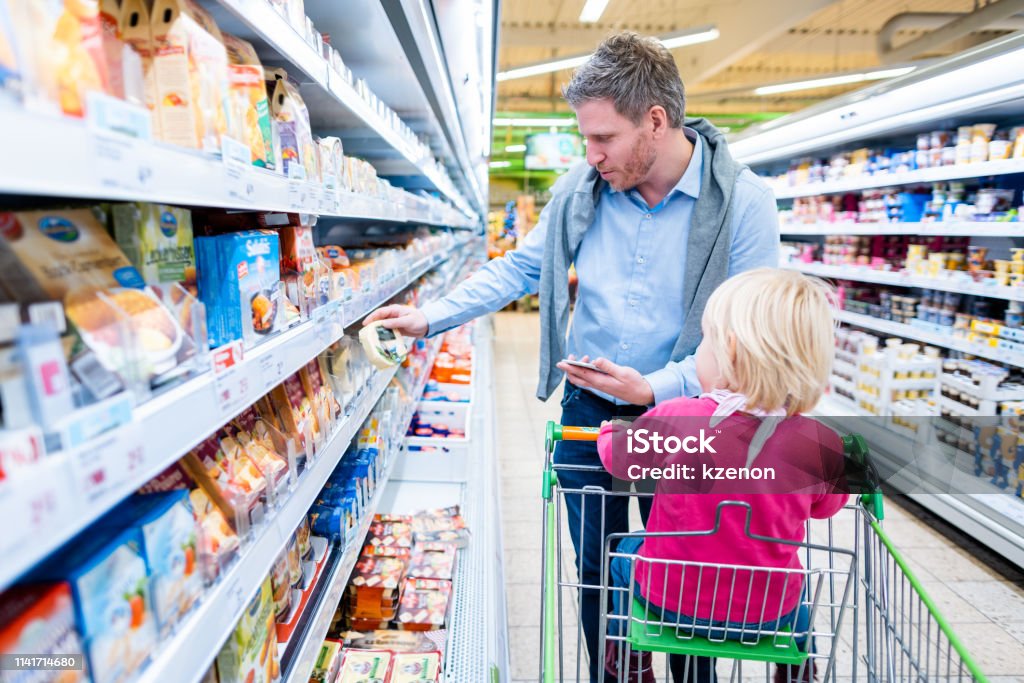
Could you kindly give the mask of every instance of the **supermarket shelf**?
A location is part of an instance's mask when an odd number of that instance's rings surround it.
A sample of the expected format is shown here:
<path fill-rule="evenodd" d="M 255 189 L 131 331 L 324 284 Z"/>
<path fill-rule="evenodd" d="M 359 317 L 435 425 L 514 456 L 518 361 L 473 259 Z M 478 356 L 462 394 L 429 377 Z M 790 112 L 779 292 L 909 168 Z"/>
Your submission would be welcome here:
<path fill-rule="evenodd" d="M 65 117 L 47 117 L 14 108 L 0 108 L 0 128 L 20 131 L 6 142 L 7 149 L 22 162 L 0 168 L 0 193 L 7 194 L 133 201 L 137 200 L 189 206 L 201 206 L 260 211 L 277 211 L 307 213 L 339 218 L 474 227 L 476 222 L 454 211 L 440 212 L 413 195 L 407 195 L 411 207 L 348 192 L 329 193 L 319 184 L 288 179 L 278 173 L 246 165 L 226 163 L 220 158 L 197 151 L 111 133 L 95 133 L 85 122 Z M 39 153 L 39 140 L 47 140 L 49 153 Z"/>
<path fill-rule="evenodd" d="M 783 235 L 907 235 L 951 237 L 955 236 L 1024 238 L 1024 222 L 992 222 L 946 221 L 942 222 L 853 223 L 828 223 L 796 224 L 782 225 L 779 232 Z"/>
<path fill-rule="evenodd" d="M 264 0 L 216 0 L 225 12 L 211 6 L 214 17 L 223 28 L 255 43 L 259 48 L 261 59 L 267 59 L 271 62 L 283 60 L 298 69 L 310 79 L 303 84 L 302 92 L 312 116 L 316 116 L 316 108 L 330 111 L 335 121 L 342 120 L 346 127 L 358 127 L 363 137 L 368 135 L 383 142 L 398 154 L 407 167 L 404 175 L 421 175 L 429 180 L 437 190 L 449 197 L 453 203 L 468 215 L 473 213 L 466 200 L 446 175 L 434 165 L 430 155 L 417 150 L 391 127 L 382 115 L 360 96 L 355 87 L 332 69 L 324 58 L 283 18 Z"/>
<path fill-rule="evenodd" d="M 323 641 L 327 634 L 333 616 L 342 597 L 350 575 L 359 556 L 362 545 L 375 512 L 379 509 L 396 462 L 402 452 L 396 447 L 387 466 L 387 476 L 379 483 L 367 512 L 361 521 L 354 536 L 355 541 L 336 564 L 320 600 L 312 609 L 308 628 L 302 635 L 302 642 L 295 654 L 283 680 L 287 683 L 304 683 L 309 680 Z M 440 350 L 441 336 L 432 342 L 422 376 L 412 394 L 417 399 L 412 401 L 406 415 L 398 423 L 402 428 L 393 435 L 392 443 L 401 443 L 430 375 L 430 370 Z"/>
<path fill-rule="evenodd" d="M 304 473 L 292 494 L 274 517 L 259 530 L 253 543 L 209 592 L 172 637 L 162 643 L 156 656 L 142 673 L 140 681 L 156 683 L 166 681 L 184 683 L 200 680 L 236 626 L 243 611 L 270 571 L 276 558 L 320 492 L 353 438 L 396 373 L 396 368 L 374 375 L 371 385 L 365 389 L 356 409 L 347 417 L 308 470 Z"/>
<path fill-rule="evenodd" d="M 847 311 L 836 311 L 835 316 L 841 322 L 886 334 L 911 339 L 935 346 L 954 350 L 986 359 L 1005 363 L 1019 367 L 1024 367 L 1024 354 L 1018 354 L 1005 350 L 982 345 L 956 338 L 951 335 L 941 335 L 903 323 L 898 323 Z"/>
<path fill-rule="evenodd" d="M 961 165 L 922 169 L 898 173 L 882 174 L 835 181 L 812 183 L 795 187 L 774 187 L 775 197 L 779 200 L 889 187 L 1013 174 L 1024 173 L 1024 159 L 1009 159 Z"/>
<path fill-rule="evenodd" d="M 820 263 L 806 263 L 791 261 L 780 265 L 780 267 L 792 269 L 808 274 L 826 278 L 858 281 L 906 287 L 916 287 L 1014 301 L 1024 301 L 1024 287 L 1020 287 L 980 284 L 973 281 L 964 272 L 960 277 L 932 278 L 895 272 L 875 270 L 867 267 L 825 265 Z"/>
<path fill-rule="evenodd" d="M 334 321 L 320 317 L 302 323 L 250 351 L 235 372 L 236 381 L 246 381 L 248 389 L 228 405 L 223 401 L 218 386 L 224 376 L 215 379 L 210 371 L 173 389 L 134 409 L 132 423 L 114 431 L 127 433 L 135 443 L 141 442 L 141 455 L 133 460 L 124 444 L 129 440 L 110 433 L 102 435 L 75 452 L 52 455 L 53 463 L 62 464 L 50 483 L 62 505 L 46 525 L 33 531 L 34 543 L 20 546 L 17 553 L 5 553 L 0 560 L 0 589 L 5 587 L 172 463 L 251 403 L 292 374 L 343 335 L 345 326 L 352 324 L 397 294 L 449 257 L 452 252 L 425 257 L 411 269 L 408 277 L 374 298 L 370 305 L 352 306 L 348 311 L 334 310 Z M 94 459 L 101 459 L 104 489 L 81 496 L 68 496 L 60 489 L 80 490 L 71 478 L 86 467 L 78 462 L 87 459 L 95 471 Z"/>

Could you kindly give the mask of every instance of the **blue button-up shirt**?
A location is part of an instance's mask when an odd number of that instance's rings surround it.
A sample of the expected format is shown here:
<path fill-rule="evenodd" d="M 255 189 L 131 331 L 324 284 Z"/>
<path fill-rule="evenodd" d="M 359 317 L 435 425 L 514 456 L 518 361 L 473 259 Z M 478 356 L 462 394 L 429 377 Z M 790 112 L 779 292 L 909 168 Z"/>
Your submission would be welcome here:
<path fill-rule="evenodd" d="M 574 260 L 579 282 L 575 309 L 568 339 L 568 352 L 578 356 L 602 357 L 640 371 L 651 386 L 656 403 L 680 396 L 693 396 L 701 393 L 693 356 L 670 363 L 671 354 L 687 313 L 683 295 L 688 236 L 693 209 L 700 194 L 703 162 L 702 145 L 698 143 L 681 179 L 661 202 L 651 208 L 636 190 L 619 192 L 607 187 L 597 205 L 594 222 L 585 233 Z M 543 210 L 536 226 L 515 250 L 490 262 L 447 297 L 422 307 L 434 335 L 538 290 L 547 224 Z M 769 188 L 747 168 L 738 177 L 733 198 L 729 276 L 757 267 L 778 265 L 779 233 L 775 198 Z M 697 144 L 698 132 L 684 127 L 687 137 Z"/>

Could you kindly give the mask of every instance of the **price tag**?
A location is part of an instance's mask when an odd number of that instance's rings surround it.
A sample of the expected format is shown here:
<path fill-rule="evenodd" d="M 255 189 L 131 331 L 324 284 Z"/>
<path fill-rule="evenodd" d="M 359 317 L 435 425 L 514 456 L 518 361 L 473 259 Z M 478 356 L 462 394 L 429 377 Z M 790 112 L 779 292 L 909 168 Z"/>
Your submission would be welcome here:
<path fill-rule="evenodd" d="M 74 487 L 80 497 L 89 502 L 96 502 L 116 489 L 115 488 L 140 475 L 146 463 L 141 427 L 138 423 L 130 423 L 81 446 L 70 453 L 71 467 L 75 479 Z"/>
<path fill-rule="evenodd" d="M 284 380 L 284 359 L 272 354 L 266 354 L 260 358 L 260 372 L 262 380 L 262 393 L 265 393 Z"/>
<path fill-rule="evenodd" d="M 91 133 L 92 147 L 92 167 L 102 185 L 114 189 L 136 191 L 148 189 L 153 183 L 153 169 L 150 161 L 151 115 L 147 109 L 101 93 L 93 91 L 87 94 L 87 126 Z"/>
<path fill-rule="evenodd" d="M 337 196 L 336 191 L 326 187 L 322 188 L 320 202 L 320 212 L 323 214 L 327 214 L 336 213 Z"/>
<path fill-rule="evenodd" d="M 252 174 L 251 155 L 249 148 L 242 143 L 227 136 L 222 136 L 222 159 L 224 166 L 225 187 L 229 196 L 233 199 L 248 203 L 254 200 L 255 190 Z"/>
<path fill-rule="evenodd" d="M 237 616 L 241 614 L 246 605 L 246 594 L 241 582 L 241 577 L 235 577 L 225 589 L 226 600 L 228 616 L 231 621 L 237 621 Z"/>
<path fill-rule="evenodd" d="M 308 183 L 301 180 L 289 180 L 289 192 L 288 201 L 291 212 L 305 212 L 308 199 L 307 195 L 308 191 Z"/>
<path fill-rule="evenodd" d="M 214 380 L 215 401 L 222 416 L 233 415 L 251 402 L 250 397 L 254 392 L 254 388 L 251 384 L 249 376 L 242 365 L 243 355 L 241 340 L 237 340 L 213 350 L 211 354 L 211 362 Z"/>

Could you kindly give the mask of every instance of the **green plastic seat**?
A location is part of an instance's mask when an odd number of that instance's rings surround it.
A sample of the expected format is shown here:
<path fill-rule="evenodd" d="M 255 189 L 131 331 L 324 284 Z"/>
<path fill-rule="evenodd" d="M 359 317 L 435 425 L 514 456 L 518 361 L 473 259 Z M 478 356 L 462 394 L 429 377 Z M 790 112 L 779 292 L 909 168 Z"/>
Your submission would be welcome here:
<path fill-rule="evenodd" d="M 808 658 L 808 653 L 798 648 L 794 637 L 772 636 L 760 637 L 757 644 L 747 644 L 734 640 L 713 641 L 703 637 L 682 638 L 676 637 L 676 627 L 667 625 L 663 626 L 644 624 L 643 621 L 658 623 L 661 619 L 657 616 L 651 616 L 645 606 L 634 597 L 627 637 L 632 650 L 656 652 L 684 655 L 768 662 L 779 664 L 800 665 Z M 781 630 L 787 632 L 792 631 L 788 626 Z"/>

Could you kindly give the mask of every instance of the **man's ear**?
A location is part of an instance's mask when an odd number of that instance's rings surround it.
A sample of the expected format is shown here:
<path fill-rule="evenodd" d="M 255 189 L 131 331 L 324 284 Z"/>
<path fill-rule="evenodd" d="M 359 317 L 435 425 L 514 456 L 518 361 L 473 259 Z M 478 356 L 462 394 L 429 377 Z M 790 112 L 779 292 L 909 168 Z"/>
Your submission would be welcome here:
<path fill-rule="evenodd" d="M 664 108 L 660 105 L 653 105 L 648 112 L 648 116 L 652 126 L 652 131 L 656 138 L 662 136 L 667 132 L 669 127 L 667 114 Z"/>

